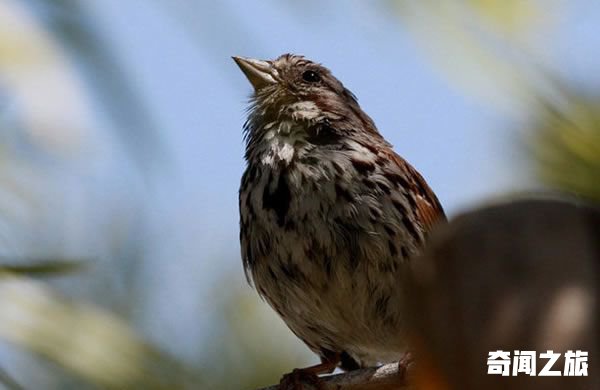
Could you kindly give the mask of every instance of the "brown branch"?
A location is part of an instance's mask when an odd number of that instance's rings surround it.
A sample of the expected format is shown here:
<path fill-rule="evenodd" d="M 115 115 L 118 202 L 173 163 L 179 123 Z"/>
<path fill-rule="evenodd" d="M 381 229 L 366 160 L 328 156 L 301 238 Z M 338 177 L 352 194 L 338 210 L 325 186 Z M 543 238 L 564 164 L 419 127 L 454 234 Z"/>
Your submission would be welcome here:
<path fill-rule="evenodd" d="M 391 363 L 375 368 L 367 368 L 329 376 L 321 377 L 325 390 L 387 390 L 408 389 L 406 377 L 406 369 L 402 366 L 399 371 L 399 363 Z M 280 390 L 278 385 L 274 385 L 257 390 Z M 310 390 L 316 389 L 312 385 L 304 384 L 304 390 Z"/>

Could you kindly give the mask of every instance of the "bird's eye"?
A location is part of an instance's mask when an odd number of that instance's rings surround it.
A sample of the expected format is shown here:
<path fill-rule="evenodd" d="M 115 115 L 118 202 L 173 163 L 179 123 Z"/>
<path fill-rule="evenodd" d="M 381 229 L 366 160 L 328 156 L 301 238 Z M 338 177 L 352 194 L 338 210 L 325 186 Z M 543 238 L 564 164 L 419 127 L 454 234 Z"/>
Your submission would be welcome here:
<path fill-rule="evenodd" d="M 313 83 L 315 82 L 319 82 L 321 79 L 320 75 L 317 72 L 310 70 L 306 71 L 302 74 L 302 76 L 303 80 L 309 82 Z"/>

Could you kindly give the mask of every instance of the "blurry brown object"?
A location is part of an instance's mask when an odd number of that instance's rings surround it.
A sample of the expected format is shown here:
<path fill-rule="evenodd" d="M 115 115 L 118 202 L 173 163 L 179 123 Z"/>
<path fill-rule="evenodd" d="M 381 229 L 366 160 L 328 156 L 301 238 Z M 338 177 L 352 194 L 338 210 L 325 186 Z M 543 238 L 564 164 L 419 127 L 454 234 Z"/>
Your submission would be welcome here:
<path fill-rule="evenodd" d="M 416 387 L 425 389 L 549 389 L 600 388 L 599 329 L 600 210 L 592 206 L 551 199 L 533 199 L 492 206 L 463 214 L 433 234 L 423 258 L 413 262 L 415 268 L 410 285 L 414 337 L 416 349 Z M 552 369 L 563 371 L 566 350 L 581 350 L 589 352 L 589 377 L 531 377 L 522 373 L 513 378 L 487 374 L 488 351 L 509 350 L 512 359 L 515 350 L 537 351 L 537 373 L 546 363 L 538 354 L 551 350 L 562 354 Z"/>

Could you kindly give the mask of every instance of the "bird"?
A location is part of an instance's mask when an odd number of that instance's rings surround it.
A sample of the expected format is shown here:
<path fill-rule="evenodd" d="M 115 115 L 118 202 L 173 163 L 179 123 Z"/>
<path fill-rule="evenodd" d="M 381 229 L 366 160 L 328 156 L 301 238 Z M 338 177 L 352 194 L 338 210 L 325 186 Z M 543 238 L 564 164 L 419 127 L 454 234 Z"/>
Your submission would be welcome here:
<path fill-rule="evenodd" d="M 325 67 L 300 55 L 284 54 L 273 60 L 261 60 L 236 56 L 232 57 L 253 87 L 243 129 L 246 165 L 239 190 L 240 242 L 242 262 L 248 281 L 283 320 L 292 332 L 320 357 L 321 363 L 294 371 L 284 377 L 280 385 L 305 378 L 318 380 L 318 375 L 332 372 L 336 367 L 348 371 L 402 359 L 408 351 L 405 308 L 408 300 L 403 283 L 410 271 L 410 262 L 421 250 L 431 229 L 447 219 L 440 202 L 421 174 L 405 160 L 393 151 L 392 145 L 379 133 L 373 121 L 361 108 L 356 97 Z"/>

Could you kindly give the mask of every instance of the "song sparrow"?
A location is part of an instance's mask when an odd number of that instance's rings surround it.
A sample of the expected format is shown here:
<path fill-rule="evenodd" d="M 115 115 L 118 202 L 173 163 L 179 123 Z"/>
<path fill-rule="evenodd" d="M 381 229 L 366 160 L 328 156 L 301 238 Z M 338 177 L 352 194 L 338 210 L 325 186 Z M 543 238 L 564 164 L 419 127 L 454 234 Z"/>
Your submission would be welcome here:
<path fill-rule="evenodd" d="M 322 363 L 303 371 L 310 374 L 330 372 L 337 366 L 347 370 L 403 358 L 406 348 L 403 280 L 411 257 L 419 251 L 432 225 L 445 217 L 440 203 L 421 175 L 393 151 L 391 146 L 379 133 L 370 117 L 362 111 L 354 95 L 324 67 L 301 56 L 286 54 L 272 61 L 233 57 L 254 87 L 248 118 L 244 126 L 247 167 L 243 175 L 239 194 L 241 251 L 246 274 L 260 294 L 283 319 L 292 331 L 320 356 Z"/>

